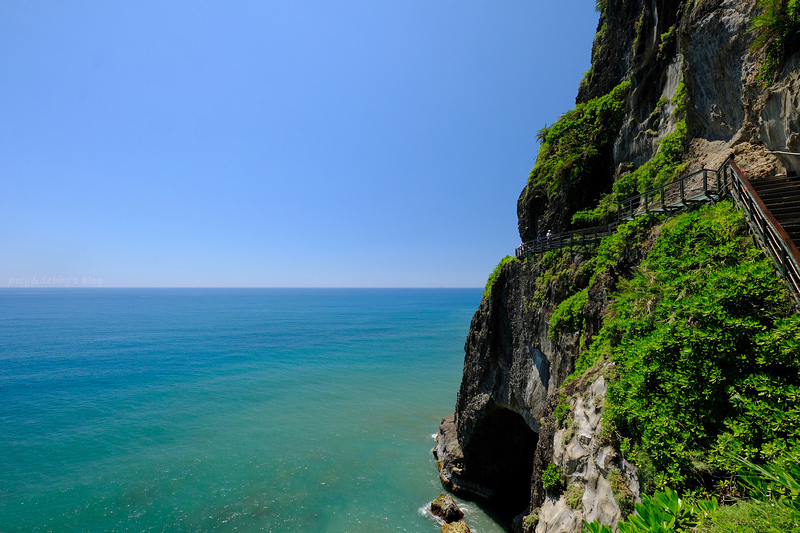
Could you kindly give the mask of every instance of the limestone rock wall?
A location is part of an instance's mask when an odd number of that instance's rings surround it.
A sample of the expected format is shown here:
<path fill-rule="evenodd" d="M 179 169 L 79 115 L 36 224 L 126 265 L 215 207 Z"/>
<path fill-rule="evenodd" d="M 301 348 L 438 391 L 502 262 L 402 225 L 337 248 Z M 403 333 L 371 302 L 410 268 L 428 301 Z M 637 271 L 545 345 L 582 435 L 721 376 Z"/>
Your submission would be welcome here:
<path fill-rule="evenodd" d="M 639 484 L 635 466 L 620 456 L 612 446 L 605 442 L 601 432 L 602 426 L 602 407 L 607 388 L 605 377 L 600 373 L 587 378 L 580 386 L 574 387 L 577 391 L 569 401 L 572 413 L 566 424 L 554 433 L 552 461 L 563 471 L 566 488 L 560 495 L 547 495 L 539 508 L 532 511 L 540 517 L 534 531 L 538 533 L 567 533 L 581 530 L 584 519 L 590 522 L 596 519 L 605 524 L 615 524 L 623 517 L 613 485 L 618 484 L 617 492 L 634 500 L 639 497 Z M 570 491 L 581 495 L 579 501 L 570 501 Z"/>

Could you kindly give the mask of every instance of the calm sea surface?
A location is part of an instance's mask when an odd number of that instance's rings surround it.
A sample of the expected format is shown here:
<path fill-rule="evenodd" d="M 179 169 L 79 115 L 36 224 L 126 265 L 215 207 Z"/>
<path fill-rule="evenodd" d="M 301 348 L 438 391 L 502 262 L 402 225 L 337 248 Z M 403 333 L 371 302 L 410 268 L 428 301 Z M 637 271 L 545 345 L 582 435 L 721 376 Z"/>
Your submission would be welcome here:
<path fill-rule="evenodd" d="M 453 411 L 463 363 L 463 346 L 471 317 L 480 302 L 481 290 L 378 290 L 0 289 L 0 528 L 4 531 L 302 531 L 312 532 L 439 531 L 441 527 L 420 509 L 442 492 L 431 451 L 440 418 Z M 501 531 L 478 507 L 466 503 L 467 523 L 477 532 Z"/>

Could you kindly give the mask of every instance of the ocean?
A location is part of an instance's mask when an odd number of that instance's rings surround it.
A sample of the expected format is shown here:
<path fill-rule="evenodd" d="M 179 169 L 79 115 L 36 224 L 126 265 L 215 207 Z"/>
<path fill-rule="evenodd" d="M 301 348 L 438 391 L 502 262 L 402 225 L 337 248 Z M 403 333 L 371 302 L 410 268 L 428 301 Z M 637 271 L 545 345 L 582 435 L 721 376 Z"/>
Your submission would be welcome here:
<path fill-rule="evenodd" d="M 392 531 L 437 532 L 442 528 L 424 509 L 442 491 L 431 450 L 441 417 L 453 412 L 462 369 L 464 340 L 481 296 L 481 289 L 18 289 L 0 289 L 0 528 L 4 531 L 225 531 L 359 532 Z M 503 531 L 478 505 L 457 499 L 465 509 L 468 526 L 480 533 Z"/>

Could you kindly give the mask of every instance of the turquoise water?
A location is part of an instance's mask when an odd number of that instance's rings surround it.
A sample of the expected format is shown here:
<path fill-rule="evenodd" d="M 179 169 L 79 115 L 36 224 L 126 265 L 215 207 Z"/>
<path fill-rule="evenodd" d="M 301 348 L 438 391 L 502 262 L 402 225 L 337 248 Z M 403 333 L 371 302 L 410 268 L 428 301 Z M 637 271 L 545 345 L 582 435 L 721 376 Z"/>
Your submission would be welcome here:
<path fill-rule="evenodd" d="M 5 531 L 439 531 L 441 527 L 420 509 L 441 492 L 431 451 L 440 418 L 452 411 L 461 375 L 464 339 L 481 295 L 481 290 L 227 290 L 154 289 L 36 290 L 0 290 L 0 527 Z M 466 504 L 468 524 L 477 532 L 501 531 L 476 505 Z"/>

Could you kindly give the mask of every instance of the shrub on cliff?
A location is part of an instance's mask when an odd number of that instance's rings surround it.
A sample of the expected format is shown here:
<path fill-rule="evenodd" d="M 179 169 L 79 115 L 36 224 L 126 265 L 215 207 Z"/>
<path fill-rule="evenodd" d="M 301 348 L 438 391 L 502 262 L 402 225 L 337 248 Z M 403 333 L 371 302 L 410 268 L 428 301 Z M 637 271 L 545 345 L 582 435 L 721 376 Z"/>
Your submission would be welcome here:
<path fill-rule="evenodd" d="M 657 151 L 652 158 L 631 172 L 622 176 L 613 184 L 612 191 L 601 199 L 595 207 L 576 212 L 572 218 L 572 225 L 578 227 L 587 227 L 611 222 L 617 214 L 617 203 L 647 190 L 652 187 L 668 183 L 676 179 L 687 167 L 683 159 L 684 153 L 690 143 L 685 119 L 676 123 L 674 130 L 659 141 Z M 675 108 L 674 114 L 684 117 L 686 110 L 686 85 L 680 82 L 671 101 Z M 657 103 L 653 116 L 660 116 L 662 107 L 668 102 L 665 98 Z"/>
<path fill-rule="evenodd" d="M 728 457 L 734 453 L 757 461 L 800 460 L 800 314 L 792 314 L 791 304 L 768 259 L 753 245 L 740 212 L 727 202 L 676 217 L 665 224 L 653 249 L 630 280 L 620 279 L 617 296 L 595 344 L 617 363 L 617 379 L 610 381 L 604 421 L 621 439 L 621 450 L 641 463 L 652 463 L 653 486 L 702 487 L 712 491 L 717 473 L 734 472 L 737 466 Z"/>
<path fill-rule="evenodd" d="M 536 185 L 545 185 L 549 196 L 555 195 L 559 190 L 579 181 L 598 166 L 598 162 L 604 152 L 608 151 L 618 132 L 624 115 L 625 105 L 631 85 L 630 81 L 624 81 L 608 94 L 578 105 L 572 110 L 564 114 L 555 124 L 540 131 L 538 137 L 541 143 L 536 163 L 530 174 L 529 181 Z"/>
<path fill-rule="evenodd" d="M 550 463 L 546 469 L 542 473 L 541 477 L 544 489 L 549 494 L 559 494 L 563 488 L 563 484 L 561 476 L 561 470 L 556 464 Z"/>
<path fill-rule="evenodd" d="M 800 50 L 800 0 L 760 0 L 759 5 L 763 10 L 761 14 L 753 18 L 751 30 L 756 36 L 752 46 L 752 51 L 763 53 L 762 63 L 759 70 L 758 80 L 767 86 L 772 82 L 781 65 L 791 53 Z"/>

